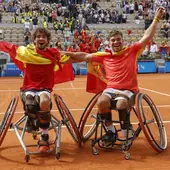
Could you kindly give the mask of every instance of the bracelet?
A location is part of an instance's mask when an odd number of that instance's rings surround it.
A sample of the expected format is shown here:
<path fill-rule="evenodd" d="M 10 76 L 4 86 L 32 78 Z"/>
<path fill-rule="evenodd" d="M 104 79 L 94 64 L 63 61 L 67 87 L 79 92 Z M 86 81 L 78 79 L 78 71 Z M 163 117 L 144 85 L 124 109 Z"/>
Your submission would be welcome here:
<path fill-rule="evenodd" d="M 155 22 L 159 22 L 160 19 L 157 18 L 159 17 L 155 17 L 154 20 Z"/>

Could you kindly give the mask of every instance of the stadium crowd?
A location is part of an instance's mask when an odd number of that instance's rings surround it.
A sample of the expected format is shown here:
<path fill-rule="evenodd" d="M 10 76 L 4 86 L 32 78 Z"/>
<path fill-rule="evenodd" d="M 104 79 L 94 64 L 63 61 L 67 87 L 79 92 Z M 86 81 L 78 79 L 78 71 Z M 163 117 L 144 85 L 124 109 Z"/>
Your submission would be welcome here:
<path fill-rule="evenodd" d="M 90 53 L 98 51 L 103 51 L 109 47 L 109 43 L 107 37 L 108 33 L 104 30 L 98 29 L 96 25 L 109 24 L 113 25 L 113 29 L 117 25 L 127 24 L 132 22 L 132 27 L 124 30 L 124 38 L 127 45 L 132 43 L 137 40 L 138 35 L 143 34 L 144 30 L 146 30 L 152 22 L 156 8 L 159 6 L 163 6 L 166 11 L 163 19 L 161 22 L 160 30 L 158 31 L 157 36 L 146 48 L 142 56 L 148 55 L 156 57 L 162 56 L 166 57 L 169 56 L 169 50 L 170 22 L 169 18 L 170 12 L 170 2 L 167 0 L 147 0 L 137 1 L 123 0 L 119 5 L 114 1 L 107 3 L 107 6 L 103 6 L 104 2 L 96 1 L 95 0 L 89 1 L 85 0 L 82 4 L 75 4 L 70 1 L 66 2 L 61 0 L 59 3 L 44 3 L 37 1 L 29 1 L 7 0 L 1 1 L 0 10 L 0 22 L 3 27 L 3 22 L 6 17 L 5 15 L 9 13 L 9 19 L 11 24 L 17 25 L 22 24 L 24 28 L 23 35 L 23 45 L 28 45 L 31 41 L 31 31 L 38 27 L 42 27 L 50 29 L 53 37 L 50 46 L 56 46 L 59 50 L 76 51 L 82 51 Z M 139 27 L 138 30 L 134 31 L 135 24 L 139 26 L 143 20 L 144 24 L 143 28 Z M 157 46 L 153 53 L 152 46 L 153 42 Z M 165 46 L 164 54 L 163 56 L 161 52 Z M 94 24 L 96 28 L 94 31 L 93 26 Z M 3 30 L 0 33 L 3 34 Z"/>

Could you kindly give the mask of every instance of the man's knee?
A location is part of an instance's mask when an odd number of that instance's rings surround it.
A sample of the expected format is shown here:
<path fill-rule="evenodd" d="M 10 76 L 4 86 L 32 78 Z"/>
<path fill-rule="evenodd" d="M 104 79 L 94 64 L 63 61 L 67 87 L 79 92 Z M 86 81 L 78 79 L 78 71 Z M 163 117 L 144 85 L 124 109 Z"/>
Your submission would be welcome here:
<path fill-rule="evenodd" d="M 43 94 L 41 95 L 40 96 L 40 103 L 39 101 L 40 105 L 40 110 L 43 111 L 50 110 L 51 106 L 51 100 L 47 94 Z"/>
<path fill-rule="evenodd" d="M 116 105 L 116 109 L 119 110 L 123 110 L 128 108 L 129 104 L 128 99 L 124 99 L 126 98 L 117 100 Z"/>
<path fill-rule="evenodd" d="M 39 111 L 39 105 L 38 101 L 37 96 L 33 96 L 29 94 L 25 97 L 24 101 L 25 103 L 25 108 L 24 108 L 27 113 L 31 113 L 36 114 L 37 111 Z"/>
<path fill-rule="evenodd" d="M 99 110 L 99 112 L 108 112 L 108 109 L 109 111 L 111 106 L 110 102 L 110 98 L 108 96 L 104 95 L 103 95 L 99 97 L 97 102 L 97 106 Z"/>

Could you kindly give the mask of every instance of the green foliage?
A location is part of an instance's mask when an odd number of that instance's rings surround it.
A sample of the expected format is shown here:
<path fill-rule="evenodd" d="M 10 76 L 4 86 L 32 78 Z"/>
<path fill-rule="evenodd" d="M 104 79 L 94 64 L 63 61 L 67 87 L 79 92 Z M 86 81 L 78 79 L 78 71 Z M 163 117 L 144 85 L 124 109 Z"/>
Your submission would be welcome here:
<path fill-rule="evenodd" d="M 155 58 L 154 57 L 150 55 L 146 56 L 143 55 L 142 57 L 142 55 L 138 57 L 138 61 L 142 61 L 146 60 L 144 61 L 149 60 L 155 60 Z"/>
<path fill-rule="evenodd" d="M 170 56 L 166 56 L 168 57 L 165 57 L 165 61 L 170 61 Z"/>

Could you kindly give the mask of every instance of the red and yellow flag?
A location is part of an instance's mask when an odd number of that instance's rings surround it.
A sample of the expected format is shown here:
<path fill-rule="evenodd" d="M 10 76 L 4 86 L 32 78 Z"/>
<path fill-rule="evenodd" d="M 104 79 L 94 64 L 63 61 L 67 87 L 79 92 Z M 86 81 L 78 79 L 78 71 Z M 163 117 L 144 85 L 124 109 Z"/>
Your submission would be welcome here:
<path fill-rule="evenodd" d="M 97 62 L 89 62 L 88 65 L 87 82 L 86 87 L 86 91 L 92 93 L 97 93 L 101 92 L 106 88 L 107 84 L 107 79 L 105 74 L 105 70 L 104 69 L 103 64 L 101 64 Z M 102 52 L 96 52 L 98 53 L 94 53 L 93 55 L 96 59 L 97 60 L 96 56 L 97 57 L 104 57 L 110 55 L 110 53 Z"/>
<path fill-rule="evenodd" d="M 64 65 L 59 62 L 63 62 L 63 60 L 67 60 L 70 58 L 67 56 L 60 58 L 60 52 L 55 48 L 48 48 L 45 50 L 40 50 L 36 49 L 34 45 L 29 45 L 26 47 L 22 46 L 18 47 L 17 45 L 11 44 L 7 42 L 0 42 L 0 50 L 9 54 L 13 61 L 20 70 L 24 72 L 25 69 L 27 64 L 42 64 L 40 65 L 54 63 L 55 65 L 54 69 L 55 73 L 55 78 L 54 80 L 55 84 L 63 82 L 70 81 L 74 80 L 74 75 L 73 71 L 72 64 L 66 64 Z"/>

